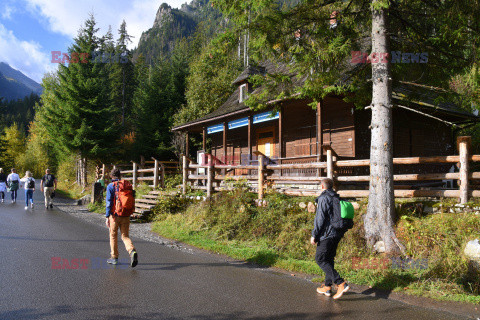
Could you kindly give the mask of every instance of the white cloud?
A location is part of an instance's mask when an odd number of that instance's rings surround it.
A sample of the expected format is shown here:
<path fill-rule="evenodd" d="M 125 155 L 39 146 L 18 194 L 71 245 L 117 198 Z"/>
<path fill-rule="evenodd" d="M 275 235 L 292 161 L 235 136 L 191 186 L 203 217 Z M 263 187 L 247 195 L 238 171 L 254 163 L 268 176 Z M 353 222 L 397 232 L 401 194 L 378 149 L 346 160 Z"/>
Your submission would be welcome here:
<path fill-rule="evenodd" d="M 38 43 L 31 41 L 29 42 L 20 40 L 16 38 L 12 31 L 8 30 L 0 23 L 0 61 L 8 63 L 12 67 L 18 70 L 34 80 L 40 83 L 45 72 L 49 72 L 55 70 L 57 67 L 50 62 L 50 58 L 46 53 L 42 52 L 42 48 Z"/>
<path fill-rule="evenodd" d="M 7 4 L 4 5 L 1 15 L 4 20 L 10 20 L 12 17 L 12 12 L 13 14 L 15 12 L 15 8 L 12 7 Z"/>
<path fill-rule="evenodd" d="M 97 0 L 83 0 L 79 6 L 78 1 L 66 0 L 26 0 L 29 10 L 36 15 L 47 20 L 47 28 L 56 33 L 66 35 L 72 38 L 76 36 L 79 29 L 88 17 L 90 13 L 94 13 L 97 23 L 100 28 L 99 34 L 101 35 L 105 33 L 110 25 L 114 34 L 115 39 L 118 29 L 123 19 L 127 24 L 127 30 L 130 35 L 134 36 L 132 47 L 137 45 L 142 32 L 147 30 L 152 27 L 156 13 L 161 3 L 165 2 L 169 3 L 172 7 L 178 7 L 188 1 L 182 0 L 106 0 L 101 1 Z"/>

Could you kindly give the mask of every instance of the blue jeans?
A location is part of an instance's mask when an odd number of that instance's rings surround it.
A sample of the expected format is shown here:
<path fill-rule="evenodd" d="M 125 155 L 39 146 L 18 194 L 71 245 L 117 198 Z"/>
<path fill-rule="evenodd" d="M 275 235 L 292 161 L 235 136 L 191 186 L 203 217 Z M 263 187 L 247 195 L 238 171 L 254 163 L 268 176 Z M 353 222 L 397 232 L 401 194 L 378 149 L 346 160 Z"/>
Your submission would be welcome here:
<path fill-rule="evenodd" d="M 31 203 L 33 204 L 33 196 L 34 190 L 25 190 L 25 196 L 26 206 L 28 206 L 30 202 Z"/>
<path fill-rule="evenodd" d="M 13 190 L 12 189 L 11 194 L 12 201 L 15 201 L 17 197 L 17 190 Z"/>

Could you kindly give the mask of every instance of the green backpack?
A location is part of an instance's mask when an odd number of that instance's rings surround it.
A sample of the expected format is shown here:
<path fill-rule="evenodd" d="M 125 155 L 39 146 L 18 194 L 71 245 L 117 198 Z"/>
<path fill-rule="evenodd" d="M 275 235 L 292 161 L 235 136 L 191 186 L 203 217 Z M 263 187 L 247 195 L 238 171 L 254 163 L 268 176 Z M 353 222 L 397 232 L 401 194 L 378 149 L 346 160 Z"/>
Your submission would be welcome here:
<path fill-rule="evenodd" d="M 346 201 L 344 200 L 340 200 L 341 216 L 342 218 L 347 219 L 353 219 L 354 217 L 354 208 L 351 202 Z"/>

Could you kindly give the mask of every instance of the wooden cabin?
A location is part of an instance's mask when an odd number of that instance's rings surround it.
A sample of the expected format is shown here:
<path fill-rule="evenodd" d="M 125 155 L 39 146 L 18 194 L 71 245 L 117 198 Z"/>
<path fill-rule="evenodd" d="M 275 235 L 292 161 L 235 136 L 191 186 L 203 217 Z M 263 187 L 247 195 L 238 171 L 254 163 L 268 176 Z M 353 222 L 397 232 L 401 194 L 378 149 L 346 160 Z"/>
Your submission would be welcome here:
<path fill-rule="evenodd" d="M 248 78 L 254 74 L 269 72 L 269 68 L 274 68 L 273 64 L 269 64 L 262 68 L 249 67 L 234 81 L 235 91 L 220 108 L 201 118 L 173 128 L 174 131 L 181 131 L 191 134 L 200 132 L 203 136 L 203 151 L 207 148 L 207 139 L 211 139 L 211 152 L 217 163 L 231 165 L 254 164 L 258 151 L 266 156 L 271 163 L 280 164 L 325 161 L 325 146 L 331 147 L 339 159 L 369 159 L 370 149 L 370 132 L 371 110 L 357 110 L 352 103 L 347 103 L 339 96 L 329 95 L 318 104 L 316 110 L 309 105 L 312 101 L 293 98 L 269 102 L 270 108 L 263 111 L 251 111 L 243 102 L 253 90 Z M 393 112 L 394 157 L 429 156 L 451 155 L 455 153 L 454 125 L 471 123 L 479 120 L 477 116 L 458 109 L 452 103 L 435 104 L 437 89 L 403 82 L 393 90 L 395 108 Z M 197 159 L 199 164 L 205 161 L 201 150 Z M 315 175 L 315 170 L 310 173 Z"/>

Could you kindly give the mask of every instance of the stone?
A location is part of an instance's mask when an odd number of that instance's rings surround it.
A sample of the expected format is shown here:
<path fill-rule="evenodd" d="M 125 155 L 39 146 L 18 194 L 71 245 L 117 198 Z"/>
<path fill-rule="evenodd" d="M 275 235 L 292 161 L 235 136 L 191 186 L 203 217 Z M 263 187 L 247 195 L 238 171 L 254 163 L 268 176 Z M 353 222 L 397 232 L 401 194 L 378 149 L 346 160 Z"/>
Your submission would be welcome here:
<path fill-rule="evenodd" d="M 314 213 L 316 212 L 316 208 L 314 203 L 313 202 L 309 202 L 307 208 L 307 209 L 309 213 Z"/>
<path fill-rule="evenodd" d="M 360 206 L 358 202 L 351 202 L 354 209 L 355 210 L 359 210 L 360 208 Z"/>
<path fill-rule="evenodd" d="M 434 208 L 430 206 L 425 206 L 424 208 L 424 212 L 428 214 L 434 213 Z"/>
<path fill-rule="evenodd" d="M 383 241 L 379 241 L 375 243 L 374 248 L 377 252 L 382 253 L 386 252 L 385 251 L 385 245 Z"/>
<path fill-rule="evenodd" d="M 472 260 L 476 260 L 480 262 L 480 246 L 479 239 L 474 239 L 476 240 L 469 241 L 466 246 L 464 250 L 464 254 L 470 259 Z"/>
<path fill-rule="evenodd" d="M 303 202 L 301 202 L 300 201 L 299 206 L 301 209 L 304 209 L 308 206 Z"/>
<path fill-rule="evenodd" d="M 91 203 L 92 199 L 92 196 L 90 195 L 85 195 L 85 196 L 78 200 L 77 201 L 77 205 L 85 205 Z"/>
<path fill-rule="evenodd" d="M 197 196 L 196 199 L 197 200 L 201 200 L 201 196 Z"/>

